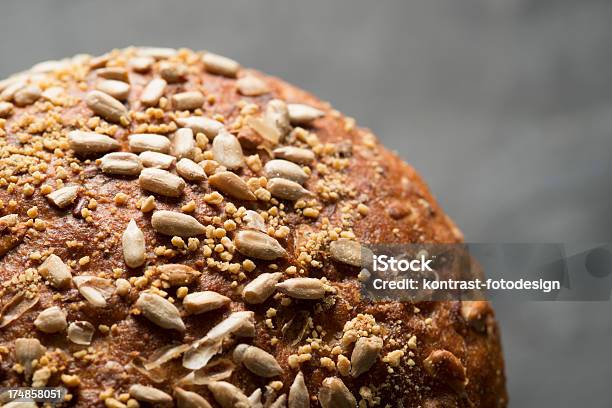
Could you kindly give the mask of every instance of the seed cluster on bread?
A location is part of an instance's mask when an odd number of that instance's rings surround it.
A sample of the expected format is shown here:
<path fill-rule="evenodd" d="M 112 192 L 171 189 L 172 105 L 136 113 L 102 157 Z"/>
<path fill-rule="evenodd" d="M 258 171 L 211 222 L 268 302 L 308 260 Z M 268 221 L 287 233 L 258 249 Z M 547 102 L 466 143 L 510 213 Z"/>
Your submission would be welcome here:
<path fill-rule="evenodd" d="M 502 407 L 507 405 L 499 333 L 490 306 L 485 302 L 371 302 L 360 295 L 359 258 L 362 245 L 382 243 L 460 242 L 463 236 L 442 211 L 414 170 L 380 145 L 373 134 L 306 92 L 214 53 L 160 48 L 127 48 L 96 57 L 86 55 L 42 63 L 0 82 L 0 383 L 4 386 L 62 386 L 69 389 L 62 406 L 122 408 L 144 406 L 275 408 L 414 407 Z"/>

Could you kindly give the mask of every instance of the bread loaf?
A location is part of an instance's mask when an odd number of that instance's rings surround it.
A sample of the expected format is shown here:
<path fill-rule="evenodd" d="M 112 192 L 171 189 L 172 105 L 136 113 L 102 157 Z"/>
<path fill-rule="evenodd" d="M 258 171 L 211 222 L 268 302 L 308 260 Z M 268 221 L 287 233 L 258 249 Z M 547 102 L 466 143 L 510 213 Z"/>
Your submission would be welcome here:
<path fill-rule="evenodd" d="M 379 144 L 375 135 L 308 93 L 213 53 L 157 48 L 127 48 L 96 57 L 84 55 L 43 63 L 0 82 L 0 377 L 1 386 L 63 386 L 69 390 L 63 407 L 103 407 L 176 406 L 181 407 L 506 407 L 505 379 L 499 334 L 492 310 L 487 302 L 372 302 L 362 297 L 352 250 L 357 244 L 462 242 L 462 234 L 440 208 L 415 170 Z"/>

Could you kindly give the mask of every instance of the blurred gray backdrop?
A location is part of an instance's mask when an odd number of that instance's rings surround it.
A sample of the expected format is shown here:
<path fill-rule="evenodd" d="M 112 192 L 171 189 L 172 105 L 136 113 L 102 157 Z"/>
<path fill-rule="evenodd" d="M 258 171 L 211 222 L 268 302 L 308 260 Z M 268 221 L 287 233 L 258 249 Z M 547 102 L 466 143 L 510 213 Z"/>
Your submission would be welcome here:
<path fill-rule="evenodd" d="M 398 0 L 394 1 L 342 0 L 136 1 L 4 0 L 0 2 L 0 74 L 1 78 L 39 62 L 85 52 L 94 54 L 129 45 L 181 46 L 216 51 L 309 90 L 373 131 L 421 172 L 437 197 L 472 242 L 571 242 L 612 240 L 612 18 L 611 0 Z M 611 407 L 610 387 L 612 376 L 612 303 L 541 303 L 497 304 L 507 362 L 508 384 L 512 407 Z"/>

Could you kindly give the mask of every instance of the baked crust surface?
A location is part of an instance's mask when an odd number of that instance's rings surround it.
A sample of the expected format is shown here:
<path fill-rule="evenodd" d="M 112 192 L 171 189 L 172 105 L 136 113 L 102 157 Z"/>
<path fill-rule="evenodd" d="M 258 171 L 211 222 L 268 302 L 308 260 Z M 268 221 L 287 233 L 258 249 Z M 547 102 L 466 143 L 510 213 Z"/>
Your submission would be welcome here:
<path fill-rule="evenodd" d="M 190 371 L 182 366 L 180 355 L 148 374 L 133 366 L 152 359 L 170 345 L 192 344 L 234 311 L 254 311 L 255 336 L 234 334 L 223 337 L 222 350 L 211 359 L 221 367 L 233 367 L 230 378 L 222 378 L 249 396 L 259 387 L 264 395 L 259 406 L 282 406 L 298 371 L 303 373 L 311 406 L 319 406 L 322 384 L 329 378 L 341 379 L 359 407 L 505 407 L 507 402 L 500 336 L 491 308 L 484 302 L 373 303 L 361 298 L 357 277 L 359 269 L 331 256 L 330 243 L 342 239 L 363 244 L 390 243 L 460 243 L 463 235 L 442 211 L 415 170 L 379 143 L 375 136 L 312 95 L 282 81 L 205 53 L 181 50 L 125 48 L 100 57 L 80 56 L 62 61 L 45 63 L 0 83 L 0 222 L 1 319 L 8 319 L 17 308 L 18 317 L 0 329 L 0 383 L 4 386 L 67 385 L 70 399 L 63 406 L 88 407 L 148 405 L 131 385 L 138 384 L 155 387 L 174 397 L 174 402 L 157 401 L 158 406 L 178 404 L 174 387 Z M 178 191 L 178 198 L 143 189 L 138 176 L 103 173 L 101 159 L 107 152 L 78 153 L 68 137 L 75 130 L 108 135 L 120 145 L 108 151 L 134 152 L 127 139 L 130 134 L 159 134 L 169 137 L 171 154 L 181 157 L 175 135 L 180 119 L 194 116 L 214 119 L 241 143 L 243 162 L 234 169 L 218 167 L 224 159 L 214 152 L 215 129 L 195 129 L 188 155 L 209 177 L 227 170 L 239 175 L 255 199 L 234 199 L 223 178 L 220 182 L 224 192 L 204 181 L 183 180 L 184 188 L 176 188 L 161 180 L 162 190 Z M 296 200 L 273 198 L 265 166 L 272 158 L 287 157 L 287 152 L 273 152 L 283 145 L 303 148 L 291 158 L 308 177 L 302 187 L 309 191 Z M 314 300 L 299 299 L 289 290 L 274 290 L 260 305 L 244 301 L 243 287 L 262 273 L 278 274 L 279 283 L 301 277 L 317 278 L 325 294 Z M 269 261 L 237 249 L 236 234 L 253 227 L 245 210 L 257 211 L 265 221 L 264 231 L 287 253 Z M 95 328 L 90 345 L 79 345 L 68 339 L 66 328 L 45 334 L 35 322 L 43 310 L 56 306 L 60 308 L 67 322 L 88 321 Z M 186 330 L 165 329 L 148 318 L 136 304 L 142 293 L 156 293 L 176 306 Z M 163 210 L 189 214 L 207 229 L 190 237 L 165 235 L 152 227 L 153 213 Z M 239 343 L 256 346 L 273 356 L 283 372 L 264 379 L 233 354 Z M 132 218 L 144 236 L 146 261 L 141 267 L 127 267 L 122 236 Z M 374 363 L 358 376 L 352 376 L 348 364 L 360 338 L 383 340 Z M 183 303 L 186 293 L 213 291 L 232 300 L 218 308 L 198 314 L 188 314 Z M 69 269 L 72 279 L 66 288 L 56 288 L 42 266 L 52 253 Z M 18 338 L 38 338 L 44 349 L 30 368 L 15 356 Z M 119 113 L 87 99 L 92 90 L 102 89 L 123 99 L 124 86 L 110 80 L 130 85 Z M 293 106 L 288 127 L 267 109 L 272 100 L 307 105 L 316 111 Z M 198 275 L 177 284 L 158 265 L 181 264 L 193 268 Z M 213 406 L 240 406 L 237 400 L 227 405 L 206 386 L 183 383 L 183 389 L 197 392 Z M 157 103 L 141 101 L 144 88 L 156 77 L 168 82 Z M 50 194 L 67 186 L 79 187 L 62 209 L 52 202 Z M 86 286 L 104 298 L 106 306 L 93 303 L 82 294 Z M 81 282 L 77 276 L 96 276 L 105 280 L 97 286 Z M 335 406 L 352 400 L 340 392 Z M 133 236 L 127 235 L 128 246 L 138 252 Z M 199 96 L 172 97 L 183 92 L 200 92 Z M 176 163 L 167 171 L 176 175 Z"/>

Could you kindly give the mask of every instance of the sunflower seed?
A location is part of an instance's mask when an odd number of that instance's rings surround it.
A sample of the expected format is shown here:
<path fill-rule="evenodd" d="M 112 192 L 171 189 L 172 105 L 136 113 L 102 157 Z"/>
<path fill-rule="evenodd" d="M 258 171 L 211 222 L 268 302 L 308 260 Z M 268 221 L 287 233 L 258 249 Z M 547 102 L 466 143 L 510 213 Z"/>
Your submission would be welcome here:
<path fill-rule="evenodd" d="M 170 140 L 166 137 L 161 135 L 153 134 L 133 134 L 128 137 L 130 151 L 136 153 L 140 153 L 146 151 L 151 151 L 163 153 L 169 153 L 171 145 Z"/>
<path fill-rule="evenodd" d="M 288 108 L 287 104 L 283 100 L 275 99 L 268 102 L 266 109 L 265 116 L 279 131 L 281 135 L 281 141 L 291 130 L 291 125 L 290 121 Z"/>
<path fill-rule="evenodd" d="M 142 47 L 137 49 L 137 55 L 141 57 L 149 57 L 158 60 L 171 58 L 177 54 L 177 50 L 172 48 L 158 47 Z"/>
<path fill-rule="evenodd" d="M 14 214 L 8 214 L 4 216 L 0 217 L 0 232 L 4 231 L 6 228 L 10 228 L 16 226 L 18 222 L 18 215 L 13 213 Z"/>
<path fill-rule="evenodd" d="M 9 102 L 0 102 L 0 118 L 5 118 L 9 116 L 13 111 L 13 104 Z"/>
<path fill-rule="evenodd" d="M 169 169 L 175 163 L 176 159 L 175 157 L 167 154 L 157 152 L 149 151 L 144 152 L 140 153 L 139 157 L 142 163 L 145 167 L 149 167 L 165 169 Z"/>
<path fill-rule="evenodd" d="M 272 260 L 287 256 L 287 253 L 277 240 L 262 232 L 254 230 L 244 230 L 239 232 L 235 235 L 234 242 L 238 251 L 246 256 L 264 260 Z"/>
<path fill-rule="evenodd" d="M 286 394 L 283 394 L 277 398 L 273 403 L 269 405 L 269 408 L 287 408 L 287 398 Z"/>
<path fill-rule="evenodd" d="M 136 268 L 142 266 L 146 260 L 145 240 L 144 235 L 137 225 L 134 219 L 131 219 L 122 236 L 122 242 L 123 254 L 126 265 L 131 268 Z"/>
<path fill-rule="evenodd" d="M 33 361 L 40 359 L 46 351 L 45 347 L 43 347 L 38 339 L 30 338 L 19 338 L 15 340 L 15 358 L 18 363 L 25 368 L 25 374 L 26 378 L 30 378 Z"/>
<path fill-rule="evenodd" d="M 37 304 L 40 299 L 38 295 L 29 298 L 25 295 L 25 291 L 19 291 L 9 300 L 5 303 L 0 311 L 0 328 L 4 327 L 16 320 Z"/>
<path fill-rule="evenodd" d="M 290 162 L 301 164 L 308 164 L 312 162 L 315 158 L 315 153 L 308 149 L 289 146 L 285 146 L 277 148 L 273 151 L 275 159 L 276 158 L 292 161 Z"/>
<path fill-rule="evenodd" d="M 212 152 L 215 160 L 228 169 L 236 169 L 242 166 L 244 161 L 244 157 L 241 146 L 237 138 L 227 131 L 220 131 L 214 139 L 212 145 Z"/>
<path fill-rule="evenodd" d="M 202 107 L 205 101 L 204 95 L 200 92 L 194 91 L 184 92 L 173 95 L 172 98 L 173 105 L 175 110 L 184 111 L 189 110 L 193 110 Z"/>
<path fill-rule="evenodd" d="M 69 287 L 72 281 L 72 276 L 70 270 L 58 256 L 54 254 L 50 254 L 47 258 L 40 266 L 38 269 L 39 274 L 44 278 L 47 279 L 52 286 L 58 289 L 64 289 Z"/>
<path fill-rule="evenodd" d="M 126 100 L 129 94 L 130 90 L 130 85 L 126 82 L 114 80 L 104 80 L 97 83 L 96 89 L 109 95 L 116 99 L 121 101 Z"/>
<path fill-rule="evenodd" d="M 78 186 L 66 186 L 55 191 L 47 195 L 46 198 L 55 205 L 60 208 L 64 208 L 72 204 L 76 198 L 79 188 Z"/>
<path fill-rule="evenodd" d="M 160 74 L 164 80 L 165 80 L 169 83 L 176 83 L 185 81 L 188 73 L 188 69 L 185 65 L 171 62 L 162 62 L 160 65 Z"/>
<path fill-rule="evenodd" d="M 263 80 L 251 75 L 247 75 L 239 79 L 236 83 L 238 90 L 242 95 L 249 96 L 259 96 L 268 93 L 270 90 L 266 83 Z"/>
<path fill-rule="evenodd" d="M 177 386 L 174 390 L 174 395 L 177 404 L 177 408 L 213 408 L 208 401 L 198 394 L 194 392 L 185 390 Z"/>
<path fill-rule="evenodd" d="M 168 300 L 156 294 L 148 293 L 141 293 L 135 305 L 139 308 L 147 319 L 159 326 L 166 329 L 175 329 L 182 332 L 185 332 L 185 326 L 180 316 L 178 309 Z"/>
<path fill-rule="evenodd" d="M 64 88 L 57 86 L 56 86 L 45 89 L 40 96 L 46 100 L 58 105 L 61 105 L 61 100 L 62 96 L 65 92 Z"/>
<path fill-rule="evenodd" d="M 464 392 L 469 379 L 466 374 L 466 369 L 461 360 L 450 351 L 443 349 L 436 349 L 431 352 L 425 360 L 423 360 L 423 366 L 427 374 L 432 377 L 447 384 L 456 391 L 460 393 Z"/>
<path fill-rule="evenodd" d="M 358 242 L 348 239 L 343 238 L 333 241 L 330 245 L 330 254 L 333 259 L 340 262 L 357 267 L 362 266 L 362 246 Z"/>
<path fill-rule="evenodd" d="M 152 168 L 146 168 L 140 173 L 139 180 L 141 188 L 162 195 L 170 197 L 177 197 L 181 195 L 185 187 L 185 182 L 182 178 L 162 169 Z"/>
<path fill-rule="evenodd" d="M 183 158 L 187 158 L 192 159 L 194 155 L 194 150 L 196 146 L 194 137 L 193 130 L 189 128 L 181 128 L 176 131 L 172 140 L 172 154 L 179 159 Z"/>
<path fill-rule="evenodd" d="M 115 80 L 125 82 L 129 82 L 128 72 L 125 68 L 119 67 L 110 67 L 106 68 L 97 69 L 96 73 L 98 77 L 110 80 Z"/>
<path fill-rule="evenodd" d="M 282 136 L 280 132 L 277 128 L 271 121 L 266 118 L 256 118 L 252 117 L 247 120 L 248 126 L 261 136 L 265 141 L 274 146 L 278 144 L 281 140 Z"/>
<path fill-rule="evenodd" d="M 315 120 L 324 116 L 324 112 L 311 106 L 302 104 L 288 104 L 289 117 L 291 124 L 296 125 L 309 125 Z"/>
<path fill-rule="evenodd" d="M 250 408 L 251 406 L 247 396 L 237 387 L 227 382 L 221 381 L 217 381 L 207 385 L 210 391 L 218 404 L 223 408 Z"/>
<path fill-rule="evenodd" d="M 151 218 L 153 228 L 158 232 L 162 234 L 171 236 L 190 237 L 205 234 L 205 227 L 194 218 L 188 215 L 177 212 L 161 210 L 163 211 L 156 211 Z"/>
<path fill-rule="evenodd" d="M 74 277 L 73 279 L 81 295 L 94 307 L 101 308 L 106 307 L 107 303 L 107 299 L 111 297 L 115 290 L 115 287 L 109 279 L 101 278 L 90 275 L 82 275 Z"/>
<path fill-rule="evenodd" d="M 273 178 L 268 180 L 267 187 L 268 191 L 275 197 L 280 199 L 293 201 L 297 200 L 306 196 L 312 195 L 312 193 L 303 187 L 299 184 L 293 181 L 282 178 Z"/>
<path fill-rule="evenodd" d="M 194 292 L 186 295 L 183 301 L 183 305 L 186 311 L 190 314 L 198 314 L 221 308 L 229 304 L 232 300 L 227 297 L 213 291 L 204 291 L 202 292 Z"/>
<path fill-rule="evenodd" d="M 234 349 L 233 358 L 236 363 L 242 364 L 253 373 L 259 376 L 268 378 L 282 374 L 283 370 L 273 356 L 267 352 L 257 347 L 244 344 L 240 344 Z"/>
<path fill-rule="evenodd" d="M 2 405 L 2 408 L 38 408 L 38 406 L 35 402 L 27 400 L 28 401 L 24 400 L 20 401 L 12 401 Z"/>
<path fill-rule="evenodd" d="M 190 181 L 201 181 L 207 178 L 206 174 L 202 167 L 188 158 L 183 158 L 177 163 L 176 168 L 177 173 L 182 177 Z"/>
<path fill-rule="evenodd" d="M 67 331 L 67 336 L 70 341 L 76 344 L 83 345 L 90 345 L 94 334 L 95 330 L 94 326 L 90 323 L 86 321 L 75 321 L 70 324 Z"/>
<path fill-rule="evenodd" d="M 150 81 L 145 87 L 142 92 L 140 96 L 140 101 L 146 106 L 156 106 L 163 95 L 167 86 L 167 82 L 163 79 L 159 78 L 155 78 Z"/>
<path fill-rule="evenodd" d="M 143 167 L 140 159 L 136 154 L 125 152 L 115 152 L 113 153 L 109 153 L 102 157 L 100 163 L 100 167 L 103 173 L 124 176 L 134 176 L 139 175 Z"/>
<path fill-rule="evenodd" d="M 135 57 L 130 59 L 128 63 L 131 69 L 139 73 L 144 73 L 150 70 L 155 60 L 151 57 Z"/>
<path fill-rule="evenodd" d="M 157 266 L 157 270 L 163 280 L 167 282 L 172 286 L 181 286 L 188 285 L 194 282 L 195 279 L 201 275 L 201 273 L 190 267 L 186 265 L 178 264 L 166 264 L 164 265 Z"/>
<path fill-rule="evenodd" d="M 256 199 L 255 195 L 251 192 L 248 186 L 244 180 L 234 173 L 227 171 L 223 171 L 213 175 L 208 178 L 209 185 L 220 191 L 240 200 L 254 201 Z"/>
<path fill-rule="evenodd" d="M 267 231 L 263 217 L 255 211 L 251 210 L 247 210 L 244 215 L 243 219 L 246 224 L 245 225 L 246 228 L 255 229 L 263 232 Z"/>
<path fill-rule="evenodd" d="M 38 86 L 34 85 L 29 85 L 15 92 L 13 98 L 15 105 L 23 107 L 23 106 L 27 106 L 32 104 L 38 100 L 41 96 L 41 90 Z"/>
<path fill-rule="evenodd" d="M 290 161 L 279 159 L 274 159 L 267 162 L 264 167 L 264 173 L 269 178 L 283 178 L 302 184 L 308 179 L 308 176 L 300 166 Z"/>
<path fill-rule="evenodd" d="M 106 153 L 117 149 L 121 146 L 118 141 L 106 135 L 91 132 L 87 132 L 75 130 L 70 132 L 68 135 L 71 149 L 75 151 L 75 153 L 83 155 Z"/>
<path fill-rule="evenodd" d="M 275 291 L 275 286 L 282 276 L 283 273 L 277 272 L 275 273 L 262 273 L 252 281 L 244 287 L 242 294 L 243 299 L 250 304 L 260 304 L 266 301 Z"/>
<path fill-rule="evenodd" d="M 54 306 L 46 309 L 39 313 L 37 317 L 34 322 L 34 326 L 39 330 L 45 333 L 56 333 L 62 331 L 67 327 L 66 315 L 58 306 Z"/>
<path fill-rule="evenodd" d="M 105 93 L 97 90 L 93 90 L 88 93 L 85 100 L 87 105 L 94 113 L 111 122 L 120 123 L 122 117 L 128 119 L 128 110 L 120 101 Z"/>
<path fill-rule="evenodd" d="M 290 388 L 289 393 L 288 404 L 288 408 L 310 408 L 310 399 L 308 390 L 305 383 L 303 374 L 300 370 L 296 376 Z"/>
<path fill-rule="evenodd" d="M 357 341 L 351 356 L 351 376 L 356 377 L 368 371 L 376 361 L 383 346 L 383 340 L 379 337 L 374 336 L 372 337 L 360 337 Z"/>
<path fill-rule="evenodd" d="M 205 70 L 210 73 L 224 76 L 234 78 L 236 77 L 238 72 L 241 68 L 238 62 L 223 56 L 218 55 L 213 53 L 206 53 L 202 58 L 205 66 Z"/>
<path fill-rule="evenodd" d="M 324 379 L 319 390 L 318 398 L 322 408 L 355 408 L 357 405 L 357 401 L 350 391 L 343 382 L 342 380 L 336 377 L 329 377 Z"/>
<path fill-rule="evenodd" d="M 190 116 L 192 117 L 177 118 L 176 121 L 180 127 L 185 127 L 190 128 L 196 133 L 204 133 L 208 138 L 213 138 L 225 127 L 222 123 L 210 118 L 205 117 L 201 116 Z"/>
<path fill-rule="evenodd" d="M 139 384 L 134 384 L 129 388 L 129 392 L 130 396 L 137 400 L 153 404 L 157 404 L 170 403 L 173 401 L 170 395 L 156 388 Z"/>
<path fill-rule="evenodd" d="M 276 284 L 276 289 L 292 298 L 312 300 L 321 299 L 325 296 L 325 287 L 322 281 L 314 278 L 299 277 L 297 278 L 291 278 L 284 281 L 282 283 Z"/>

